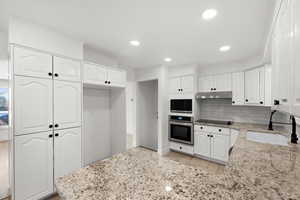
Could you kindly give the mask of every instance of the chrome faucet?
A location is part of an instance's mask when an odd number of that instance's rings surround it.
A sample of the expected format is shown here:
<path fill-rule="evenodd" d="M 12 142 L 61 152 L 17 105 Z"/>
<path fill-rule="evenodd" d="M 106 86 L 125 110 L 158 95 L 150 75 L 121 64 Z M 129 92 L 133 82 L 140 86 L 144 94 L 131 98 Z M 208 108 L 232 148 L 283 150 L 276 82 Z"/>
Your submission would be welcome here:
<path fill-rule="evenodd" d="M 273 122 L 272 120 L 273 116 L 276 112 L 276 110 L 273 110 L 271 113 L 269 123 L 268 129 L 271 130 L 273 130 L 273 123 L 277 124 L 292 125 L 291 143 L 297 144 L 298 139 L 296 129 L 296 121 L 294 116 L 292 115 L 291 114 L 290 118 L 292 122 L 292 123 L 277 122 Z"/>

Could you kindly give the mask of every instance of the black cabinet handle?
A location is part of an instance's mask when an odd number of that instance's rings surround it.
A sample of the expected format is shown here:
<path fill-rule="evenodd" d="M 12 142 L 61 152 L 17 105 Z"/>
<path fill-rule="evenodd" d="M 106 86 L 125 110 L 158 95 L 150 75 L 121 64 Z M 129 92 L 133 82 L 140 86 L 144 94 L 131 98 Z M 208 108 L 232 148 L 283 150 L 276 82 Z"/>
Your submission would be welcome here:
<path fill-rule="evenodd" d="M 112 82 L 108 81 L 108 85 L 109 84 Z"/>
<path fill-rule="evenodd" d="M 180 89 L 177 90 L 180 91 Z"/>
<path fill-rule="evenodd" d="M 50 72 L 47 74 L 50 76 L 52 76 L 52 73 Z"/>
<path fill-rule="evenodd" d="M 213 89 L 216 91 L 216 88 Z"/>
<path fill-rule="evenodd" d="M 52 138 L 54 136 L 51 134 L 50 133 L 49 138 Z"/>
<path fill-rule="evenodd" d="M 179 148 L 182 149 L 181 145 Z"/>
<path fill-rule="evenodd" d="M 214 88 L 211 88 L 211 92 L 213 89 Z"/>
<path fill-rule="evenodd" d="M 210 135 L 207 135 L 207 137 L 210 137 Z"/>
<path fill-rule="evenodd" d="M 248 102 L 248 99 L 244 100 L 247 102 Z"/>
<path fill-rule="evenodd" d="M 55 124 L 56 129 L 58 127 L 60 126 L 57 124 Z"/>
<path fill-rule="evenodd" d="M 221 129 L 217 130 L 220 132 L 223 130 Z"/>
<path fill-rule="evenodd" d="M 235 101 L 232 101 L 232 104 L 235 104 Z"/>
<path fill-rule="evenodd" d="M 107 81 L 105 81 L 105 84 L 107 84 Z"/>
<path fill-rule="evenodd" d="M 56 77 L 60 76 L 56 73 L 53 75 Z"/>
<path fill-rule="evenodd" d="M 60 135 L 57 133 L 54 135 L 57 137 Z"/>
<path fill-rule="evenodd" d="M 49 124 L 49 128 L 53 128 L 53 127 L 52 123 L 50 126 Z"/>
<path fill-rule="evenodd" d="M 200 127 L 200 129 L 203 129 L 203 127 Z"/>
<path fill-rule="evenodd" d="M 263 101 L 260 101 L 260 104 L 263 104 Z"/>
<path fill-rule="evenodd" d="M 274 105 L 280 105 L 280 101 L 278 100 L 274 100 Z"/>

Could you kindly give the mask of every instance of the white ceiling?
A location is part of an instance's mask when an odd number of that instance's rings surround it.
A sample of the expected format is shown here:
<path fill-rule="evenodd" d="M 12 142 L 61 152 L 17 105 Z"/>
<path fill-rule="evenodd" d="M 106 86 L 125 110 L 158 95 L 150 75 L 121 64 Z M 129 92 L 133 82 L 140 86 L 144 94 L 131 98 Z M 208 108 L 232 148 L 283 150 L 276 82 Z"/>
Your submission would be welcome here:
<path fill-rule="evenodd" d="M 7 29 L 7 23 L 9 16 L 16 16 L 49 26 L 73 37 L 82 40 L 88 45 L 118 58 L 120 63 L 134 67 L 146 67 L 160 65 L 165 57 L 171 57 L 174 65 L 185 64 L 216 64 L 232 62 L 238 60 L 249 59 L 263 54 L 265 44 L 271 21 L 273 11 L 276 0 L 18 0 L 0 0 L 0 29 Z M 204 21 L 201 17 L 202 12 L 208 8 L 214 8 L 218 10 L 218 14 L 216 18 L 210 21 Z M 230 44 L 233 48 L 227 53 L 218 52 L 219 46 Z M 138 40 L 142 43 L 140 47 L 133 47 L 129 45 L 129 40 Z"/>

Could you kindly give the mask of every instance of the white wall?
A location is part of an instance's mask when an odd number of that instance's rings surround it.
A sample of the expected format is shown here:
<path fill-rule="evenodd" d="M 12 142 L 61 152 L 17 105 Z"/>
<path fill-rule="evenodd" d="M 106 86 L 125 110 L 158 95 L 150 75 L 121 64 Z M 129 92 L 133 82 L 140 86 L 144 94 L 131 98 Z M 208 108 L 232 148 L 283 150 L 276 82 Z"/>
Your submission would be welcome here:
<path fill-rule="evenodd" d="M 55 54 L 77 59 L 83 59 L 83 42 L 72 38 L 73 37 L 63 35 L 60 33 L 50 28 L 30 22 L 17 18 L 11 18 L 9 24 L 9 43 L 21 45 L 48 52 Z"/>
<path fill-rule="evenodd" d="M 83 118 L 84 116 L 83 125 L 83 139 L 84 157 L 84 166 L 92 162 L 106 158 L 111 156 L 111 140 L 110 125 L 111 121 L 110 114 L 110 90 L 99 89 L 83 88 Z"/>

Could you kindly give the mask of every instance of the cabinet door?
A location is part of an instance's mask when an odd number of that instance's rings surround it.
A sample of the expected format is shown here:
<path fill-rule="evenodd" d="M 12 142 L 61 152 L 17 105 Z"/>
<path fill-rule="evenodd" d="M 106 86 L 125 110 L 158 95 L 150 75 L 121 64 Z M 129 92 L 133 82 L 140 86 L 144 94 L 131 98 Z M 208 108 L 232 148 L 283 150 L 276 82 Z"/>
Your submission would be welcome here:
<path fill-rule="evenodd" d="M 232 74 L 232 104 L 235 105 L 243 105 L 245 101 L 244 100 L 244 72 L 237 72 Z"/>
<path fill-rule="evenodd" d="M 57 178 L 68 174 L 74 171 L 79 169 L 81 166 L 81 128 L 79 127 L 80 128 L 63 129 L 65 130 L 54 131 L 54 165 L 55 163 L 54 170 L 54 174 L 55 178 Z"/>
<path fill-rule="evenodd" d="M 229 73 L 227 74 L 223 74 L 214 76 L 215 87 L 213 87 L 217 90 L 215 91 L 230 91 L 232 90 L 231 85 L 231 74 Z"/>
<path fill-rule="evenodd" d="M 170 78 L 169 81 L 169 94 L 179 94 L 180 92 L 179 88 L 180 90 L 181 88 L 181 78 L 179 77 L 175 77 L 177 78 Z"/>
<path fill-rule="evenodd" d="M 103 67 L 96 65 L 88 64 L 84 64 L 83 81 L 85 83 L 99 85 L 104 85 L 107 80 L 107 71 L 105 67 Z"/>
<path fill-rule="evenodd" d="M 109 85 L 112 86 L 121 87 L 125 87 L 126 85 L 126 72 L 121 70 L 118 70 L 108 69 L 107 74 L 107 81 L 109 81 Z"/>
<path fill-rule="evenodd" d="M 194 153 L 195 153 L 202 156 L 209 157 L 211 156 L 211 150 L 210 148 L 211 144 L 211 140 L 209 136 L 208 138 L 208 133 L 202 132 L 193 132 L 195 133 L 194 138 Z"/>
<path fill-rule="evenodd" d="M 50 130 L 49 125 L 53 124 L 52 119 L 53 119 L 52 114 L 52 80 L 36 78 L 24 77 L 15 76 L 14 107 L 15 105 L 15 134 L 18 135 L 46 131 Z"/>
<path fill-rule="evenodd" d="M 260 68 L 256 68 L 245 72 L 245 102 L 246 104 L 255 105 L 263 105 L 264 103 L 264 88 L 265 90 L 264 83 L 264 67 Z"/>
<path fill-rule="evenodd" d="M 226 162 L 228 161 L 229 149 L 230 144 L 229 141 L 229 136 L 221 135 L 217 134 L 213 134 L 213 136 L 211 140 L 211 156 L 213 159 L 220 160 Z"/>
<path fill-rule="evenodd" d="M 212 76 L 208 76 L 206 77 L 200 77 L 198 81 L 198 91 L 201 92 L 208 92 L 212 91 L 212 90 L 215 86 L 213 77 Z"/>
<path fill-rule="evenodd" d="M 54 79 L 60 80 L 75 81 L 80 81 L 81 79 L 81 72 L 80 74 L 81 69 L 81 65 L 79 61 L 76 61 L 68 59 L 58 57 L 54 57 L 53 64 L 54 69 L 53 71 L 54 75 Z"/>
<path fill-rule="evenodd" d="M 55 80 L 54 83 L 54 124 L 59 126 L 54 128 L 58 129 L 61 129 L 80 126 L 81 124 L 81 84 L 72 82 L 60 81 Z"/>
<path fill-rule="evenodd" d="M 15 150 L 14 154 L 15 168 L 14 166 L 15 194 L 15 200 L 30 200 L 39 199 L 48 195 L 53 192 L 53 137 L 48 137 L 53 133 L 50 131 L 46 132 L 39 133 L 20 136 L 15 136 L 15 142 L 14 146 Z"/>
<path fill-rule="evenodd" d="M 52 75 L 49 75 L 49 73 L 52 73 L 52 56 L 47 54 L 38 52 L 23 48 L 18 47 L 14 47 L 14 59 L 13 63 L 14 67 L 14 74 L 18 75 L 22 75 L 36 77 L 47 78 L 52 79 Z"/>
<path fill-rule="evenodd" d="M 183 76 L 181 79 L 181 88 L 183 91 L 181 92 L 186 93 L 193 93 L 194 91 L 194 79 L 192 75 L 188 75 L 190 76 Z"/>
<path fill-rule="evenodd" d="M 300 31 L 299 33 L 300 27 L 300 2 L 298 1 L 293 1 L 293 6 L 292 6 L 294 10 L 293 14 L 294 14 L 293 18 L 295 23 L 294 29 L 298 31 L 294 31 L 295 35 L 294 36 L 294 43 L 293 41 L 294 47 L 294 52 L 293 50 L 294 56 L 292 83 L 293 93 L 292 109 L 293 115 L 300 117 L 300 80 L 299 76 L 300 72 L 300 58 L 298 54 L 299 54 L 300 50 Z"/>

